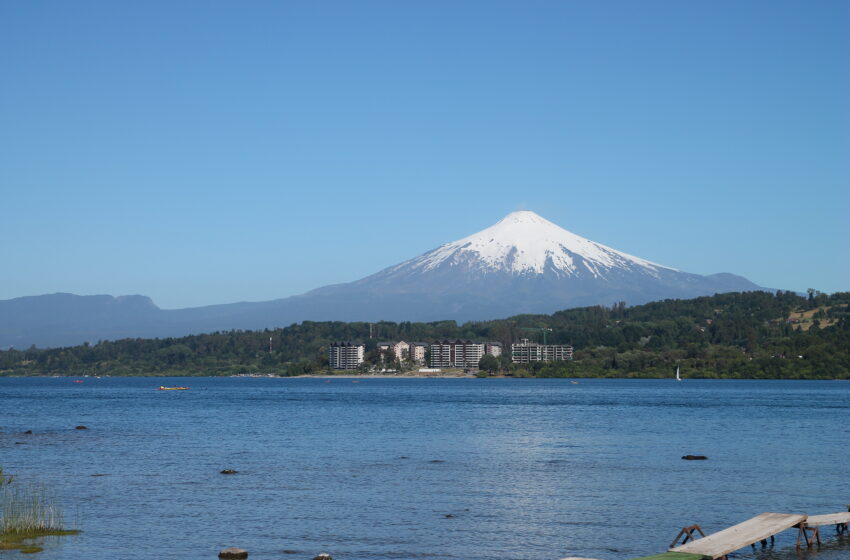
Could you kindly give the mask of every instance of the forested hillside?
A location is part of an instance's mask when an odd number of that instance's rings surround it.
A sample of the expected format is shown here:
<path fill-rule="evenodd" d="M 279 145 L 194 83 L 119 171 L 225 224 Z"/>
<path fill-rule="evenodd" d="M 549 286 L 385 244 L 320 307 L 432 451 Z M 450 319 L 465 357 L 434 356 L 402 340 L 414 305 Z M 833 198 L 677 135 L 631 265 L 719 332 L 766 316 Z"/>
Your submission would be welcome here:
<path fill-rule="evenodd" d="M 502 342 L 506 347 L 524 337 L 541 342 L 541 329 L 546 327 L 547 342 L 572 344 L 575 348 L 574 362 L 516 367 L 503 358 L 500 372 L 516 376 L 567 377 L 669 377 L 678 363 L 684 377 L 721 378 L 850 378 L 850 292 L 825 295 L 811 289 L 805 298 L 790 292 L 754 292 L 725 294 L 686 300 L 668 300 L 639 306 L 587 307 L 561 311 L 551 315 L 523 315 L 501 320 L 457 324 L 453 321 L 425 323 L 372 323 L 306 322 L 275 330 L 226 332 L 164 339 L 129 339 L 63 348 L 0 351 L 0 375 L 225 375 L 262 372 L 289 375 L 324 372 L 327 367 L 327 345 L 333 341 L 348 340 L 366 342 L 368 358 L 375 363 L 381 359 L 375 345 L 382 341 L 431 342 L 438 339 L 455 338 Z"/>

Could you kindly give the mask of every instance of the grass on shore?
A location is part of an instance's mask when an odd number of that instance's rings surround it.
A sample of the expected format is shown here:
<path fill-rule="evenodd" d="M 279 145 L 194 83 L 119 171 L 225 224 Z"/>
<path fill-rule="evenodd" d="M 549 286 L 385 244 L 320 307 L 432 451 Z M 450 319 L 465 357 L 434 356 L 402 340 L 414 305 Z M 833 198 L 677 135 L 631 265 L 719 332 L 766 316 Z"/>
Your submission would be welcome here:
<path fill-rule="evenodd" d="M 54 498 L 43 485 L 14 481 L 10 478 L 0 483 L 0 550 L 18 550 L 23 553 L 35 553 L 43 550 L 35 540 L 41 537 L 79 534 L 79 530 L 65 530 L 62 510 Z"/>
<path fill-rule="evenodd" d="M 33 553 L 40 552 L 44 549 L 37 544 L 36 540 L 43 537 L 75 535 L 81 532 L 77 530 L 53 530 L 51 531 L 34 531 L 22 533 L 0 533 L 0 551 L 7 550 L 17 550 L 23 553 Z"/>
<path fill-rule="evenodd" d="M 64 523 L 62 511 L 54 498 L 43 485 L 16 482 L 4 485 L 0 491 L 0 534 L 24 534 L 34 532 L 62 530 Z"/>

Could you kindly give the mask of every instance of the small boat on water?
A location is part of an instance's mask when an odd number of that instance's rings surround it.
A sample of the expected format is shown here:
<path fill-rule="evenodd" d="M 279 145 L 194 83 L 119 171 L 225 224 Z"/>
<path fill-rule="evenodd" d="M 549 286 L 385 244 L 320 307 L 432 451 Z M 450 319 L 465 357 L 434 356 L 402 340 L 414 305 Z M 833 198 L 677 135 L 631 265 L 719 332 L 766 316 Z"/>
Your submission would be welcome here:
<path fill-rule="evenodd" d="M 188 387 L 172 387 L 160 386 L 159 389 L 160 391 L 177 390 L 187 390 L 190 388 Z"/>
<path fill-rule="evenodd" d="M 677 364 L 676 375 L 676 381 L 682 381 L 682 379 L 680 376 L 680 369 L 678 365 Z"/>

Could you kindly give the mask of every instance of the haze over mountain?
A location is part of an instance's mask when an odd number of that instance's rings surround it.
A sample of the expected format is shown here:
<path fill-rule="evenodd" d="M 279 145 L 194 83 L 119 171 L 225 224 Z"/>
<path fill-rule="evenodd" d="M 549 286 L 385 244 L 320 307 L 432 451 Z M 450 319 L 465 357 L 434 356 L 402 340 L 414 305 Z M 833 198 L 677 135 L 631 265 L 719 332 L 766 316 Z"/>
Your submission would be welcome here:
<path fill-rule="evenodd" d="M 163 311 L 144 296 L 82 296 L 55 294 L 0 301 L 0 348 L 69 345 L 117 338 L 176 336 L 221 330 L 272 328 L 306 320 L 372 321 L 430 321 L 452 319 L 459 321 L 492 319 L 524 313 L 549 313 L 566 308 L 623 301 L 630 305 L 668 298 L 687 298 L 726 292 L 763 289 L 742 277 L 726 273 L 705 276 L 684 272 L 612 249 L 568 231 L 530 211 L 513 212 L 489 228 L 353 282 L 322 287 L 302 295 L 264 302 L 239 303 Z"/>

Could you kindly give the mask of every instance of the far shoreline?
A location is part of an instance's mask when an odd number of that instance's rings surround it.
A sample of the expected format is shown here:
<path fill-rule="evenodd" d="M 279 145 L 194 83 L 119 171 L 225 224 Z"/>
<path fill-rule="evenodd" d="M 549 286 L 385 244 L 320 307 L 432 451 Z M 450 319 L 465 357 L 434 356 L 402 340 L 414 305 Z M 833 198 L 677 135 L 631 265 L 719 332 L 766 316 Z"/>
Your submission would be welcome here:
<path fill-rule="evenodd" d="M 576 383 L 586 380 L 612 380 L 629 381 L 652 380 L 660 381 L 665 380 L 675 381 L 675 378 L 646 376 L 626 377 L 555 377 L 515 376 L 499 374 L 480 377 L 473 374 L 449 373 L 440 375 L 432 374 L 343 374 L 305 374 L 293 376 L 281 376 L 273 374 L 192 375 L 113 375 L 107 374 L 99 376 L 89 375 L 42 375 L 0 375 L 0 378 L 17 379 L 29 378 L 36 379 L 59 379 L 96 380 L 112 378 L 131 379 L 231 379 L 239 378 L 248 379 L 321 379 L 325 380 L 342 379 L 358 380 L 371 379 L 385 380 L 390 379 L 476 379 L 555 380 L 570 381 Z M 849 379 L 835 377 L 805 378 L 735 378 L 713 377 L 688 377 L 681 380 L 685 382 L 690 381 L 850 381 Z"/>

